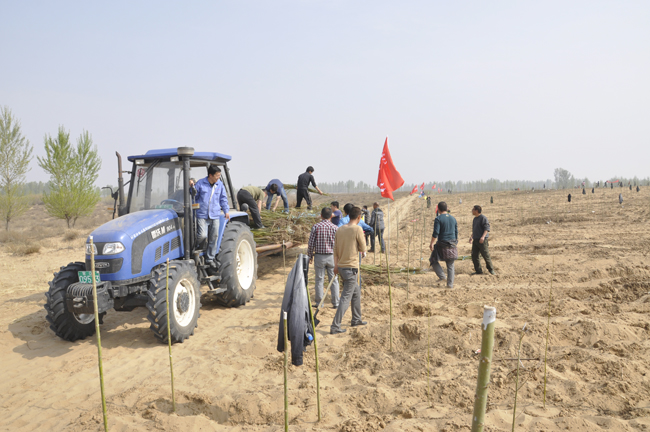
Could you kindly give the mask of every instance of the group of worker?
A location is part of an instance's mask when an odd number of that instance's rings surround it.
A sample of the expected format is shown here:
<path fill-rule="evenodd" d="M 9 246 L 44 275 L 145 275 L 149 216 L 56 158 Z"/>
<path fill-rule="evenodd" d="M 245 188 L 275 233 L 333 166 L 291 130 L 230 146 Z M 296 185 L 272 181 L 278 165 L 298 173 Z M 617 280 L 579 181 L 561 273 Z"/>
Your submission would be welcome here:
<path fill-rule="evenodd" d="M 619 204 L 622 205 L 623 203 L 623 194 L 619 192 L 619 198 L 618 196 Z M 567 196 L 567 199 L 570 204 L 572 201 L 572 195 L 570 192 Z M 636 193 L 640 192 L 640 188 L 637 184 L 636 189 Z M 582 194 L 586 196 L 586 191 L 584 187 L 582 190 Z M 593 187 L 591 193 L 595 193 L 595 187 Z M 628 189 L 632 190 L 632 186 L 630 184 Z"/>
<path fill-rule="evenodd" d="M 344 217 L 338 209 L 338 202 L 331 202 L 332 207 L 326 207 L 321 210 L 321 221 L 313 226 L 309 237 L 307 253 L 315 271 L 315 308 L 321 304 L 326 294 L 324 290 L 324 278 L 326 271 L 331 289 L 331 299 L 332 307 L 337 310 L 330 328 L 330 334 L 338 334 L 346 331 L 341 325 L 344 315 L 352 304 L 351 327 L 362 326 L 368 323 L 362 319 L 361 308 L 361 293 L 358 277 L 360 261 L 367 253 L 374 251 L 374 234 L 371 249 L 368 251 L 363 218 L 363 209 L 348 203 L 344 207 Z M 458 228 L 456 219 L 448 213 L 447 202 L 440 202 L 437 206 L 439 213 L 434 222 L 434 228 L 430 245 L 430 265 L 440 280 L 446 281 L 448 288 L 453 288 L 454 280 L 454 263 L 457 258 Z M 473 275 L 483 274 L 480 256 L 484 258 L 488 273 L 495 275 L 488 247 L 490 227 L 487 217 L 483 215 L 481 206 L 476 205 L 471 209 L 474 217 L 472 232 L 469 237 L 469 242 L 472 246 L 472 259 L 475 271 Z M 377 224 L 380 219 L 382 224 L 377 226 L 377 236 L 381 238 L 382 252 L 384 248 L 383 237 L 384 226 L 383 215 L 378 203 L 373 203 L 373 212 L 370 218 L 370 225 Z M 340 275 L 343 282 L 343 289 L 339 297 L 339 285 L 335 275 Z M 446 276 L 439 262 L 444 261 L 447 267 Z"/>
<path fill-rule="evenodd" d="M 226 219 L 230 218 L 228 198 L 224 184 L 221 180 L 221 169 L 215 165 L 209 165 L 207 172 L 207 176 L 197 181 L 190 179 L 190 189 L 194 204 L 199 204 L 196 211 L 197 227 L 197 243 L 200 244 L 207 239 L 206 264 L 212 267 L 217 268 L 215 260 L 221 213 L 222 211 Z M 261 218 L 261 211 L 263 200 L 266 199 L 266 209 L 270 211 L 274 197 L 276 199 L 273 211 L 277 208 L 279 201 L 283 201 L 285 213 L 289 211 L 289 205 L 285 188 L 282 182 L 278 179 L 272 179 L 264 189 L 254 186 L 245 186 L 238 191 L 236 197 L 241 210 L 248 207 L 253 220 L 253 228 L 258 229 L 264 228 Z M 307 202 L 309 211 L 312 207 L 312 202 L 309 193 L 309 184 L 313 185 L 320 195 L 324 194 L 316 184 L 313 176 L 314 168 L 310 166 L 298 177 L 297 186 L 297 203 L 296 208 L 300 208 L 303 200 Z M 182 197 L 175 200 L 182 201 Z"/>
<path fill-rule="evenodd" d="M 343 214 L 339 209 L 339 202 L 333 201 L 330 207 L 324 207 L 321 211 L 321 221 L 313 226 L 309 237 L 307 253 L 315 271 L 315 306 L 319 305 L 324 298 L 324 276 L 326 271 L 331 288 L 331 306 L 337 310 L 330 329 L 331 334 L 343 333 L 347 330 L 341 328 L 342 319 L 348 309 L 352 304 L 352 314 L 351 327 L 364 326 L 368 322 L 362 320 L 361 309 L 361 295 L 360 286 L 357 281 L 359 269 L 359 260 L 368 253 L 366 231 L 372 234 L 372 247 L 369 251 L 374 251 L 374 233 L 377 232 L 381 239 L 382 253 L 384 249 L 383 236 L 384 225 L 383 214 L 376 201 L 373 205 L 373 210 L 370 221 L 378 229 L 374 230 L 363 220 L 363 210 L 348 202 L 343 208 Z M 335 275 L 340 275 L 343 285 L 343 289 L 340 296 L 338 281 Z M 365 205 L 365 215 L 369 214 Z"/>
<path fill-rule="evenodd" d="M 253 228 L 258 229 L 264 228 L 261 218 L 261 212 L 263 200 L 266 199 L 266 209 L 270 210 L 274 198 L 277 198 L 272 210 L 275 211 L 279 203 L 280 199 L 283 201 L 285 213 L 289 211 L 289 206 L 286 191 L 282 182 L 278 179 L 272 179 L 264 189 L 254 186 L 246 186 L 241 188 L 237 194 L 237 200 L 240 206 L 241 211 L 243 204 L 247 205 L 253 220 Z M 313 176 L 314 168 L 310 165 L 303 174 L 299 175 L 296 186 L 297 194 L 297 201 L 296 208 L 300 208 L 304 199 L 306 201 L 308 210 L 312 210 L 312 203 L 309 191 L 309 185 L 312 185 L 322 196 L 323 192 L 318 187 Z"/>

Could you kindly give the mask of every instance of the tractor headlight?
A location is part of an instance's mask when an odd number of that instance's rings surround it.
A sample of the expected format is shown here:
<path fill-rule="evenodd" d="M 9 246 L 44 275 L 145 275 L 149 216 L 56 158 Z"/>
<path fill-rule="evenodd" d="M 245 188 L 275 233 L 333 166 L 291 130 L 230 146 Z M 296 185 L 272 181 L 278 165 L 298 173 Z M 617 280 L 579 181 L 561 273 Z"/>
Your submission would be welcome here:
<path fill-rule="evenodd" d="M 92 244 L 92 251 L 91 248 L 91 244 L 88 243 L 84 246 L 86 246 L 86 255 L 90 255 L 92 254 L 96 255 L 98 254 L 96 245 L 94 244 Z"/>
<path fill-rule="evenodd" d="M 120 242 L 115 242 L 111 243 L 107 243 L 104 245 L 102 255 L 108 255 L 117 254 L 123 252 L 125 249 L 124 245 Z"/>

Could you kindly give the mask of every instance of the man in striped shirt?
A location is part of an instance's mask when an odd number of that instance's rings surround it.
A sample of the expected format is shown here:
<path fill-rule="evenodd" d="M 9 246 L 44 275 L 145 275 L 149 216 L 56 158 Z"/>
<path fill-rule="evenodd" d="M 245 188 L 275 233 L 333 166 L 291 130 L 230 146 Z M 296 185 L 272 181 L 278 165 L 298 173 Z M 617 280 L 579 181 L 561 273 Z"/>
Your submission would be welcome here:
<path fill-rule="evenodd" d="M 308 255 L 310 259 L 310 264 L 313 263 L 315 271 L 315 301 L 318 306 L 324 297 L 324 274 L 326 269 L 328 274 L 328 282 L 335 278 L 334 271 L 334 263 L 333 252 L 336 232 L 338 227 L 331 223 L 332 213 L 332 208 L 326 207 L 321 210 L 321 215 L 322 221 L 314 225 L 311 231 L 308 243 Z M 331 288 L 331 299 L 333 308 L 337 309 L 339 302 L 339 289 L 338 280 L 334 279 Z"/>

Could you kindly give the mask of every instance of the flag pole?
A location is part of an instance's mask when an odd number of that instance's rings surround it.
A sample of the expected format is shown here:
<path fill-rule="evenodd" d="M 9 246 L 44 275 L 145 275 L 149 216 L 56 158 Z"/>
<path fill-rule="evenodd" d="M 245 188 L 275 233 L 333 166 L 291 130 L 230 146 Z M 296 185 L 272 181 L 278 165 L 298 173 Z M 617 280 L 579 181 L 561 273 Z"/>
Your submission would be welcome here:
<path fill-rule="evenodd" d="M 390 278 L 390 246 L 391 242 L 390 231 L 390 201 L 394 200 L 392 192 L 403 186 L 404 180 L 394 166 L 388 145 L 388 135 L 384 144 L 380 166 L 378 180 L 377 184 L 380 188 L 382 197 L 388 198 L 388 203 L 387 207 L 388 215 L 387 219 L 388 223 L 388 239 L 386 247 L 386 262 L 388 281 L 389 313 L 389 327 L 390 351 L 393 351 L 392 340 L 392 290 Z M 381 267 L 381 253 L 380 255 L 380 269 Z"/>
<path fill-rule="evenodd" d="M 386 261 L 390 264 L 390 199 L 388 199 L 388 203 L 387 207 L 388 213 L 388 235 L 386 243 L 386 253 L 387 257 Z"/>
<path fill-rule="evenodd" d="M 392 292 L 390 278 L 390 240 L 386 247 L 387 260 L 386 258 L 387 267 L 389 302 L 389 348 L 391 352 L 393 351 L 392 318 Z M 389 198 L 387 207 L 388 209 L 388 238 L 390 239 L 390 200 Z"/>

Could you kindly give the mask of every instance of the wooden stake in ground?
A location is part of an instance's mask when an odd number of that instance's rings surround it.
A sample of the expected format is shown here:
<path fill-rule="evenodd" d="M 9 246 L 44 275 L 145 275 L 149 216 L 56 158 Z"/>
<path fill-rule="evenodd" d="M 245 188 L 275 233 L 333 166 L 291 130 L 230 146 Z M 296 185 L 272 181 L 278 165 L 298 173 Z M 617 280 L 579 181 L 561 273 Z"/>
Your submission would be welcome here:
<path fill-rule="evenodd" d="M 380 257 L 380 262 L 379 266 L 380 270 L 380 274 L 381 274 L 382 264 L 382 255 L 380 251 L 379 259 Z M 377 218 L 376 216 L 375 223 L 375 229 L 376 229 L 377 223 Z M 375 248 L 374 253 L 376 257 L 376 255 L 377 253 Z M 373 235 L 376 235 L 376 231 L 375 232 Z M 377 246 L 376 244 L 375 246 Z M 381 249 L 380 250 L 381 252 Z"/>
<path fill-rule="evenodd" d="M 397 217 L 396 224 L 396 264 L 399 269 L 399 230 L 400 232 L 399 225 L 399 212 L 396 208 L 396 219 Z"/>
<path fill-rule="evenodd" d="M 172 346 L 170 324 L 170 318 L 169 295 L 169 258 L 167 258 L 166 264 L 166 292 L 167 314 L 167 332 L 168 336 L 169 358 L 170 363 L 171 383 L 172 398 L 173 408 L 173 412 L 176 413 L 175 393 L 174 386 L 173 362 L 172 359 Z"/>
<path fill-rule="evenodd" d="M 424 234 L 426 227 L 426 199 L 425 199 L 422 212 L 423 216 L 423 224 L 421 236 L 420 255 L 420 267 L 422 270 L 423 266 L 423 259 L 422 255 L 423 255 Z"/>
<path fill-rule="evenodd" d="M 518 353 L 517 362 L 516 376 L 515 385 L 515 393 L 513 409 L 512 432 L 514 432 L 515 428 L 516 409 L 517 403 L 518 390 L 519 388 L 518 383 L 519 373 L 519 369 L 521 362 L 520 356 L 521 350 L 521 346 L 523 338 L 525 335 L 526 324 L 524 324 L 519 341 Z"/>
<path fill-rule="evenodd" d="M 98 308 L 97 299 L 97 290 L 95 272 L 95 266 L 93 236 L 88 237 L 90 241 L 91 259 L 91 268 L 92 286 L 94 309 L 94 316 L 97 340 L 98 358 L 98 363 L 100 379 L 100 386 L 102 403 L 104 428 L 105 432 L 108 431 L 106 402 L 105 395 L 103 370 L 102 355 Z"/>
<path fill-rule="evenodd" d="M 472 422 L 472 432 L 483 432 L 485 424 L 485 416 L 488 393 L 488 389 L 494 342 L 494 325 L 496 318 L 496 308 L 487 306 L 484 306 L 484 310 L 482 326 L 482 339 L 478 375 Z"/>
<path fill-rule="evenodd" d="M 408 247 L 407 270 L 407 299 L 408 301 L 410 290 L 410 273 L 409 269 L 411 269 L 410 264 L 410 246 L 416 234 L 416 223 L 419 219 L 415 219 L 412 221 L 413 225 L 411 233 L 409 237 Z M 412 268 L 415 269 L 415 266 Z"/>
<path fill-rule="evenodd" d="M 407 236 L 408 240 L 407 245 L 407 295 L 406 297 L 408 301 L 409 298 L 410 284 L 410 250 L 411 242 L 413 237 L 413 233 L 410 233 L 409 234 L 408 228 L 408 224 L 407 227 Z M 414 233 L 415 227 L 415 221 L 413 221 L 413 231 Z"/>
<path fill-rule="evenodd" d="M 427 396 L 429 400 L 431 406 L 433 405 L 431 396 L 430 387 L 430 318 L 431 314 L 430 301 L 430 284 L 427 284 L 427 363 L 426 361 L 427 367 Z"/>
<path fill-rule="evenodd" d="M 543 401 L 543 406 L 545 409 L 546 395 L 547 373 L 547 359 L 548 345 L 550 330 L 551 305 L 552 297 L 552 289 L 554 274 L 554 257 L 553 255 L 552 268 L 552 272 L 550 288 L 549 292 L 548 313 L 547 327 L 546 340 L 546 345 L 544 359 L 544 378 Z"/>
<path fill-rule="evenodd" d="M 288 343 L 287 316 L 287 312 L 283 310 L 284 339 L 284 428 L 285 432 L 288 432 Z"/>
<path fill-rule="evenodd" d="M 285 242 L 284 239 L 282 244 L 283 262 L 283 275 L 286 283 L 287 276 L 286 273 L 286 265 L 285 252 L 286 248 L 285 246 Z"/>
<path fill-rule="evenodd" d="M 309 288 L 307 285 L 307 280 L 306 283 L 306 288 L 311 321 L 313 330 L 314 345 L 315 353 L 316 376 L 317 392 L 317 403 L 318 421 L 321 422 L 321 414 L 320 391 L 319 366 L 318 349 L 317 344 L 316 327 L 314 319 L 314 315 L 311 301 Z M 334 279 L 333 277 L 328 286 L 327 290 L 329 290 L 331 283 Z M 327 291 L 324 291 L 323 300 L 327 295 Z M 285 327 L 286 325 L 286 318 L 285 320 Z M 358 276 L 360 273 L 358 270 Z"/>

